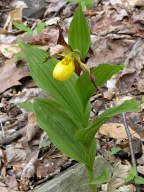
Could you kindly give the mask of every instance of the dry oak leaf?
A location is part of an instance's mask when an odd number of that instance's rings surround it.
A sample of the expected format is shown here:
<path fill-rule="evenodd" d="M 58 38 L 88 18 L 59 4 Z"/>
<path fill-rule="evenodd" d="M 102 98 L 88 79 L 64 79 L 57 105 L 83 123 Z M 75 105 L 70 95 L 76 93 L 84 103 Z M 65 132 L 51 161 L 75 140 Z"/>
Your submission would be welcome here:
<path fill-rule="evenodd" d="M 124 125 L 119 123 L 105 123 L 107 124 L 103 124 L 100 129 L 99 132 L 101 134 L 117 139 L 122 139 L 127 138 L 127 136 Z M 140 136 L 134 131 L 129 127 L 129 129 L 133 137 L 140 138 Z"/>
<path fill-rule="evenodd" d="M 21 82 L 20 84 L 19 80 L 25 77 L 30 76 L 30 74 L 29 74 L 27 66 L 23 64 L 19 64 L 19 66 L 17 66 L 14 58 L 12 59 L 10 59 L 6 61 L 4 65 L 0 68 L 0 93 L 1 93 L 8 89 L 9 88 L 13 87 L 14 86 L 21 85 Z"/>

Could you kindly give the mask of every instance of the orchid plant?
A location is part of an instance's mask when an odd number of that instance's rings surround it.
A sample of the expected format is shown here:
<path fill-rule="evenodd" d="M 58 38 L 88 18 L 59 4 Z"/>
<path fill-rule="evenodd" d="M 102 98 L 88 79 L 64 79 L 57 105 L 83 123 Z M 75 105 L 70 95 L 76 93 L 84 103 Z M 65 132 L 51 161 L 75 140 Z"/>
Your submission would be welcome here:
<path fill-rule="evenodd" d="M 69 157 L 85 165 L 89 176 L 89 185 L 92 192 L 98 191 L 96 185 L 107 182 L 107 174 L 102 174 L 102 179 L 95 177 L 93 168 L 96 154 L 96 142 L 95 135 L 103 123 L 104 123 L 112 117 L 123 112 L 139 111 L 139 103 L 134 100 L 128 100 L 118 106 L 116 106 L 107 110 L 93 120 L 90 119 L 90 114 L 91 108 L 90 97 L 97 91 L 96 87 L 104 84 L 116 73 L 123 69 L 123 65 L 116 66 L 109 64 L 102 64 L 91 70 L 85 63 L 85 59 L 87 56 L 90 46 L 90 28 L 88 22 L 83 13 L 81 4 L 80 3 L 76 9 L 70 25 L 68 35 L 68 43 L 65 42 L 65 49 L 63 53 L 63 59 L 59 61 L 59 60 L 49 57 L 48 53 L 36 46 L 30 45 L 19 40 L 19 45 L 23 51 L 18 56 L 24 56 L 27 60 L 31 74 L 37 85 L 51 95 L 51 98 L 38 98 L 31 102 L 18 104 L 22 107 L 28 110 L 33 111 L 37 119 L 39 126 L 45 131 L 46 131 L 49 137 L 56 146 Z"/>

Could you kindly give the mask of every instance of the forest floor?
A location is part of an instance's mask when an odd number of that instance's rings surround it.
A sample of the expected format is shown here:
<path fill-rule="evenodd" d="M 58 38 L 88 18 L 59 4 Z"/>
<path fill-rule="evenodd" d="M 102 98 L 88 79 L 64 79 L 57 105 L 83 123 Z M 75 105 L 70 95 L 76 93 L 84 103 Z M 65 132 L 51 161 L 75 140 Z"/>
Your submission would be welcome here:
<path fill-rule="evenodd" d="M 36 0 L 32 1 L 24 0 L 19 1 L 1 0 L 0 3 L 0 96 L 0 192 L 6 192 L 29 191 L 57 175 L 62 171 L 76 163 L 75 161 L 64 156 L 51 142 L 46 134 L 38 126 L 34 114 L 26 111 L 15 105 L 15 104 L 27 101 L 31 101 L 37 97 L 47 97 L 47 94 L 37 87 L 31 77 L 27 65 L 24 61 L 17 62 L 15 56 L 19 49 L 16 45 L 16 40 L 22 40 L 32 45 L 39 45 L 44 49 L 48 51 L 51 57 L 58 55 L 63 48 L 57 42 L 59 34 L 59 30 L 56 25 L 59 22 L 64 34 L 65 39 L 67 39 L 68 28 L 77 4 L 73 2 L 69 3 L 62 0 Z M 138 174 L 143 177 L 144 175 L 144 126 L 144 118 L 143 114 L 144 106 L 144 7 L 144 0 L 125 0 L 99 0 L 89 9 L 84 9 L 84 13 L 88 20 L 91 28 L 91 48 L 86 62 L 89 67 L 92 68 L 102 64 L 124 65 L 124 69 L 109 80 L 91 99 L 93 106 L 91 113 L 91 118 L 95 118 L 99 114 L 107 108 L 113 106 L 122 99 L 129 98 L 133 98 L 139 100 L 141 104 L 141 112 L 135 112 L 129 113 L 124 117 L 121 115 L 112 118 L 111 121 L 103 125 L 96 136 L 97 140 L 97 153 L 107 158 L 117 173 L 126 176 L 131 165 L 131 156 L 135 157 Z M 103 185 L 100 191 L 105 192 L 105 185 L 110 185 L 114 186 L 111 192 L 125 191 L 129 192 L 136 191 L 137 186 L 133 183 L 127 184 L 123 180 Z M 22 23 L 28 26 L 34 31 L 38 23 L 46 23 L 46 28 L 39 33 L 30 36 L 27 33 L 17 29 L 11 24 L 14 22 Z M 132 138 L 132 142 L 134 151 L 132 155 L 129 146 L 129 140 L 125 130 L 124 121 L 128 125 Z M 139 185 L 139 190 L 144 192 L 144 185 Z M 116 169 L 116 165 L 120 166 Z M 124 169 L 121 168 L 125 165 Z"/>

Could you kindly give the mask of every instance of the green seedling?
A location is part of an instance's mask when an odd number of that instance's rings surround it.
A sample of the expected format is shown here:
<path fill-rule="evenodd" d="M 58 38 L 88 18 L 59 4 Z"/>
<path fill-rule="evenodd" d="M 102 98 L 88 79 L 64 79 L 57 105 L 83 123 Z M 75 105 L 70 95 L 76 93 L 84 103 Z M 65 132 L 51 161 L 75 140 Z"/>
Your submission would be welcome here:
<path fill-rule="evenodd" d="M 113 148 L 109 151 L 105 152 L 105 155 L 109 156 L 114 155 L 115 155 L 123 149 L 116 147 L 118 148 Z"/>
<path fill-rule="evenodd" d="M 44 29 L 46 28 L 46 24 L 45 23 L 41 23 L 37 24 L 36 28 L 35 28 L 33 32 L 32 29 L 23 24 L 18 23 L 14 22 L 13 21 L 13 25 L 18 29 L 22 31 L 28 32 L 26 33 L 29 35 L 31 35 L 39 33 Z"/>
<path fill-rule="evenodd" d="M 144 184 L 144 178 L 140 176 L 138 176 L 137 172 L 137 168 L 136 167 L 132 167 L 130 170 L 128 175 L 126 179 L 125 178 L 125 182 L 135 181 L 133 182 L 136 184 Z"/>

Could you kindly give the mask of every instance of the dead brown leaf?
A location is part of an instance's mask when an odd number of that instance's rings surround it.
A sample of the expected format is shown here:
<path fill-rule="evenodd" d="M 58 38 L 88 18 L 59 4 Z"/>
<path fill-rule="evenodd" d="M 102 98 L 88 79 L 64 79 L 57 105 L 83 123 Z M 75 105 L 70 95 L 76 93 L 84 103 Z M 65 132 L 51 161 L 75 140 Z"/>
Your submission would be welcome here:
<path fill-rule="evenodd" d="M 113 171 L 113 175 L 112 178 L 108 184 L 108 190 L 106 191 L 111 192 L 116 192 L 117 189 L 124 186 L 125 182 L 124 177 L 125 179 L 128 175 L 128 173 L 131 167 L 130 163 L 126 162 L 128 163 L 124 165 L 124 163 L 123 165 L 120 161 L 116 163 L 115 163 Z"/>
<path fill-rule="evenodd" d="M 23 148 L 18 148 L 16 145 L 12 144 L 11 145 L 7 145 L 6 148 L 6 152 L 7 160 L 9 164 L 17 164 L 15 163 L 20 162 L 22 165 L 22 161 L 23 163 L 26 159 L 28 152 L 28 151 Z"/>
<path fill-rule="evenodd" d="M 127 136 L 124 125 L 119 123 L 105 123 L 107 124 L 103 124 L 100 129 L 99 132 L 101 134 L 117 139 L 122 139 L 127 138 Z M 133 137 L 140 138 L 140 136 L 134 131 L 129 127 L 131 133 Z"/>
<path fill-rule="evenodd" d="M 13 176 L 9 176 L 7 177 L 5 182 L 7 185 L 9 189 L 12 189 L 15 190 L 13 189 L 18 190 L 18 183 L 16 179 L 16 177 L 14 174 Z"/>
<path fill-rule="evenodd" d="M 21 50 L 18 46 L 17 44 L 13 43 L 11 44 L 1 44 L 0 47 L 0 51 L 5 57 L 10 59 L 11 58 L 17 53 L 21 51 Z"/>
<path fill-rule="evenodd" d="M 4 31 L 6 28 L 8 32 L 11 32 L 12 30 L 12 24 L 13 22 L 22 23 L 22 9 L 24 8 L 17 8 L 14 10 L 10 11 L 5 24 L 4 27 Z"/>
<path fill-rule="evenodd" d="M 50 175 L 50 174 L 55 172 L 56 171 L 57 173 L 61 171 L 60 170 L 61 166 L 65 163 L 67 159 L 65 157 L 65 159 L 61 157 L 59 158 L 54 158 L 44 159 L 44 161 L 41 161 L 37 162 L 36 173 L 37 177 L 40 178 L 40 179 Z"/>
<path fill-rule="evenodd" d="M 39 127 L 37 124 L 36 118 L 33 112 L 29 112 L 28 115 L 28 124 L 26 126 L 26 131 L 27 141 L 31 141 L 34 136 L 39 133 L 41 129 Z"/>
<path fill-rule="evenodd" d="M 128 51 L 131 46 L 134 42 L 134 40 L 128 39 L 125 38 L 127 37 L 122 37 L 125 39 L 112 39 L 110 38 L 115 38 L 117 37 L 103 38 L 96 38 L 96 37 L 92 39 L 92 47 L 91 47 L 94 54 L 94 56 L 90 57 L 87 64 L 92 68 L 97 66 L 100 64 L 105 64 L 109 63 L 114 64 L 120 64 L 124 62 L 127 56 Z"/>
<path fill-rule="evenodd" d="M 59 30 L 54 28 L 50 28 L 46 29 L 41 32 L 40 33 L 31 35 L 31 36 L 27 34 L 20 35 L 16 38 L 19 40 L 23 40 L 23 41 L 33 45 L 42 45 L 55 46 L 57 43 L 58 38 L 59 34 Z"/>
<path fill-rule="evenodd" d="M 1 78 L 0 79 L 0 93 L 4 92 L 7 89 L 17 85 L 21 85 L 22 84 L 18 81 L 21 79 L 25 77 L 30 76 L 29 71 L 28 73 L 28 69 L 26 65 L 21 64 L 18 66 L 17 67 L 15 59 L 10 59 L 5 62 L 4 67 L 3 65 L 0 69 Z"/>
<path fill-rule="evenodd" d="M 24 191 L 28 191 L 30 183 L 30 178 L 33 177 L 34 177 L 36 170 L 36 164 L 38 156 L 39 151 L 34 151 L 31 156 L 30 160 L 29 161 L 25 166 L 22 172 L 21 177 L 20 184 L 20 188 L 23 192 L 24 189 Z"/>
<path fill-rule="evenodd" d="M 10 189 L 4 184 L 5 183 L 0 182 L 0 191 L 3 192 L 20 192 L 18 190 Z"/>

